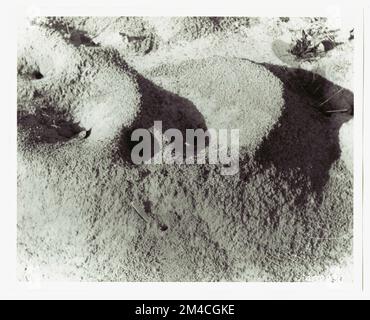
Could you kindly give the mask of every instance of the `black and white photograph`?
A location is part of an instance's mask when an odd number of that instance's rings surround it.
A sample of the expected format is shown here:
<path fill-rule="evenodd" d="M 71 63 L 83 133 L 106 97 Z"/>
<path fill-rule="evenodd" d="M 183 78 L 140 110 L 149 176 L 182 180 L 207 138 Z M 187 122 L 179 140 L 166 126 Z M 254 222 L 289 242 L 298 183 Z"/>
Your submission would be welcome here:
<path fill-rule="evenodd" d="M 12 114 L 16 117 L 14 166 L 16 171 L 14 217 L 13 280 L 21 287 L 42 288 L 52 283 L 97 284 L 204 284 L 245 284 L 248 291 L 248 284 L 321 284 L 364 288 L 360 264 L 364 262 L 363 235 L 363 174 L 362 155 L 364 127 L 370 125 L 363 119 L 363 64 L 364 30 L 355 15 L 342 10 L 327 10 L 322 14 L 281 15 L 277 9 L 275 14 L 257 15 L 242 11 L 238 14 L 182 14 L 132 14 L 121 9 L 112 14 L 70 13 L 60 10 L 60 15 L 32 6 L 17 17 L 16 25 L 16 73 L 13 67 L 15 98 Z M 135 313 L 145 315 L 145 305 Z M 209 306 L 209 312 L 224 310 Z"/>

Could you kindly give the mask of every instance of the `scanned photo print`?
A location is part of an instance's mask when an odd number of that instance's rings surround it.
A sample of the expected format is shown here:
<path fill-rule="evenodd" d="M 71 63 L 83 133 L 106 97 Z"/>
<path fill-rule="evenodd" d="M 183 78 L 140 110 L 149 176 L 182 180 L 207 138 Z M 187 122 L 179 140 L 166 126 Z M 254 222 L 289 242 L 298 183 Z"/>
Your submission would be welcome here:
<path fill-rule="evenodd" d="M 17 275 L 19 281 L 194 282 L 352 282 L 353 272 L 353 141 L 354 95 L 353 67 L 356 31 L 353 24 L 344 19 L 328 17 L 131 17 L 27 17 L 20 23 L 17 38 Z"/>

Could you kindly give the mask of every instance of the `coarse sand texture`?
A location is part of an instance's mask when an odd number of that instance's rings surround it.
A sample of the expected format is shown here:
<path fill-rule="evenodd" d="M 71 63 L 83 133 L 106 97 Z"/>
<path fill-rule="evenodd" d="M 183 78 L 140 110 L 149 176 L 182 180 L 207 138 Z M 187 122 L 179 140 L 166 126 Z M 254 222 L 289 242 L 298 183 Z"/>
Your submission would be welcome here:
<path fill-rule="evenodd" d="M 112 139 L 120 134 L 123 127 L 131 125 L 140 110 L 140 96 L 135 78 L 131 73 L 128 66 L 123 62 L 115 52 L 92 47 L 88 49 L 83 46 L 76 47 L 72 44 L 66 42 L 57 32 L 48 30 L 44 27 L 32 26 L 19 46 L 18 53 L 18 67 L 20 75 L 18 89 L 18 103 L 20 112 L 24 112 L 29 116 L 38 109 L 42 108 L 53 111 L 55 117 L 58 112 L 68 114 L 71 119 L 87 130 L 91 130 L 92 140 Z M 35 45 L 35 43 L 44 43 L 44 45 Z M 27 123 L 21 119 L 21 123 Z M 29 43 L 32 38 L 33 44 Z M 51 138 L 46 135 L 45 139 Z"/>
<path fill-rule="evenodd" d="M 144 64 L 145 54 L 130 62 L 117 46 L 108 45 L 110 38 L 126 20 L 115 20 L 109 30 L 109 18 L 102 19 L 101 28 L 93 29 L 99 18 L 90 23 L 82 18 L 61 19 L 72 28 L 84 27 L 100 40 L 77 42 L 67 39 L 53 26 L 33 24 L 23 31 L 18 43 L 18 276 L 21 281 L 42 280 L 127 281 L 302 281 L 325 274 L 332 266 L 339 265 L 352 254 L 352 158 L 350 146 L 353 115 L 346 114 L 327 116 L 326 111 L 353 107 L 353 93 L 309 72 L 271 63 L 257 63 L 245 58 L 217 55 L 217 49 L 211 57 L 199 58 L 196 53 L 180 61 L 164 61 L 140 70 L 134 62 Z M 131 143 L 130 134 L 135 128 L 150 128 L 155 120 L 163 120 L 164 129 L 240 129 L 240 173 L 232 176 L 221 176 L 222 165 L 134 165 L 130 160 Z M 187 33 L 179 27 L 184 20 L 170 20 L 174 29 L 168 29 L 169 20 L 158 18 L 136 18 L 134 25 L 142 24 L 142 32 L 150 35 L 160 45 Z M 199 25 L 202 38 L 213 32 L 215 20 L 208 18 L 204 20 L 187 20 Z M 339 92 L 334 99 L 328 100 L 327 93 Z"/>
<path fill-rule="evenodd" d="M 194 103 L 204 118 L 207 127 L 217 129 L 232 129 L 236 128 L 240 130 L 240 145 L 253 154 L 264 138 L 274 126 L 280 117 L 284 106 L 283 91 L 283 85 L 280 80 L 265 68 L 249 61 L 234 58 L 215 57 L 206 59 L 185 62 L 178 65 L 164 65 L 152 71 L 147 75 L 152 81 L 168 90 L 188 99 Z"/>

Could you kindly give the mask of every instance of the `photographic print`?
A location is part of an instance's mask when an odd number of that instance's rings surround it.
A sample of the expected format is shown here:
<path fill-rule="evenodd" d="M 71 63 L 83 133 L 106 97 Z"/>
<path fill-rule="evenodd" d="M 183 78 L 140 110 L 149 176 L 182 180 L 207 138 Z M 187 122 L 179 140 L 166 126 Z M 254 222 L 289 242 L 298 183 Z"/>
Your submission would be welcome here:
<path fill-rule="evenodd" d="M 355 29 L 351 21 L 328 17 L 212 17 L 208 16 L 160 17 L 92 17 L 30 17 L 21 22 L 18 33 L 17 72 L 17 276 L 20 281 L 190 282 L 339 282 L 352 281 L 353 237 L 353 142 L 354 92 L 353 70 Z"/>

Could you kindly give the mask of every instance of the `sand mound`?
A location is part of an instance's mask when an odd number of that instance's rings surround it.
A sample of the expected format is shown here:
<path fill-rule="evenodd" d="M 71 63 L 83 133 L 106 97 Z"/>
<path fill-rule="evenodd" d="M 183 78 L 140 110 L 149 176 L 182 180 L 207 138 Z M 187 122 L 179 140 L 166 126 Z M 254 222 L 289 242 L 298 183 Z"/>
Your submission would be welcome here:
<path fill-rule="evenodd" d="M 308 107 L 311 98 L 298 95 L 284 84 L 284 102 L 287 107 L 274 130 L 261 142 L 256 156 L 250 161 L 242 155 L 241 176 L 221 177 L 218 166 L 133 166 L 112 156 L 112 151 L 96 152 L 77 145 L 69 145 L 49 153 L 32 154 L 19 158 L 18 218 L 19 276 L 23 279 L 57 279 L 120 281 L 249 281 L 266 280 L 283 281 L 302 280 L 308 275 L 320 274 L 351 249 L 351 180 L 339 162 L 339 152 L 334 139 L 337 129 L 330 129 L 330 120 Z M 147 93 L 142 95 L 152 109 L 166 104 L 165 100 L 178 102 L 172 108 L 191 107 L 174 94 L 167 92 L 146 80 Z M 308 126 L 302 131 L 298 118 Z M 183 64 L 177 74 L 180 79 L 183 72 Z M 321 141 L 321 136 L 331 137 L 327 142 Z M 147 218 L 145 222 L 136 210 Z M 38 189 L 37 195 L 33 191 L 36 184 Z M 313 145 L 307 149 L 307 140 Z"/>
<path fill-rule="evenodd" d="M 163 42 L 173 42 L 181 40 L 186 41 L 194 40 L 194 39 L 214 33 L 217 29 L 217 23 L 213 18 L 209 17 L 148 17 L 144 18 L 155 28 L 156 33 Z"/>
<path fill-rule="evenodd" d="M 120 51 L 124 56 L 137 55 L 144 55 L 156 49 L 160 40 L 157 36 L 153 27 L 141 17 L 50 17 L 45 17 L 35 20 L 40 25 L 49 28 L 57 32 L 70 42 L 78 44 L 100 45 L 109 48 L 114 48 Z"/>
<path fill-rule="evenodd" d="M 222 32 L 238 32 L 242 28 L 246 28 L 250 26 L 250 21 L 255 19 L 244 17 L 46 17 L 35 20 L 40 25 L 58 32 L 66 39 L 74 43 L 96 44 L 117 49 L 123 56 L 142 56 L 156 50 L 161 46 L 165 46 L 170 43 L 186 42 Z"/>
<path fill-rule="evenodd" d="M 131 70 L 114 51 L 96 47 L 93 41 L 70 41 L 54 28 L 34 27 L 33 35 L 20 41 L 18 76 L 19 135 L 40 137 L 41 143 L 31 147 L 27 141 L 19 138 L 18 175 L 18 275 L 21 280 L 149 281 L 300 281 L 321 274 L 350 254 L 352 247 L 352 176 L 341 157 L 339 128 L 352 117 L 349 113 L 342 119 L 326 116 L 325 111 L 353 107 L 353 94 L 319 78 L 311 73 L 268 64 L 260 65 L 246 60 L 217 57 L 163 66 L 140 74 Z M 221 176 L 219 165 L 163 165 L 135 166 L 125 159 L 129 153 L 129 132 L 135 128 L 152 126 L 154 120 L 164 120 L 164 128 L 240 128 L 241 134 L 240 176 Z M 92 128 L 89 139 L 70 140 L 80 132 Z M 211 27 L 206 21 L 197 35 L 206 34 Z M 78 27 L 95 28 L 90 22 L 78 22 Z M 170 31 L 163 39 L 176 39 L 176 32 Z M 340 92 L 321 108 L 316 108 L 331 97 L 336 92 Z"/>
<path fill-rule="evenodd" d="M 207 127 L 215 129 L 240 129 L 240 145 L 247 150 L 250 154 L 254 153 L 264 138 L 274 126 L 280 117 L 284 106 L 282 82 L 265 68 L 249 61 L 234 58 L 215 57 L 206 59 L 189 61 L 178 65 L 164 65 L 145 75 L 158 85 L 191 101 L 203 116 Z"/>
<path fill-rule="evenodd" d="M 57 119 L 65 117 L 65 121 L 76 123 L 81 127 L 91 131 L 91 140 L 113 139 L 119 135 L 122 128 L 131 125 L 140 109 L 140 96 L 135 78 L 127 66 L 114 51 L 104 50 L 96 47 L 76 46 L 68 42 L 57 32 L 36 26 L 31 26 L 28 32 L 24 33 L 25 37 L 19 41 L 19 52 L 18 71 L 19 75 L 18 92 L 18 107 L 20 114 L 20 125 L 24 116 L 33 116 L 37 123 L 38 110 L 48 110 L 48 118 L 53 118 L 53 110 Z M 47 139 L 49 131 L 43 133 Z M 45 122 L 41 118 L 39 122 Z"/>
<path fill-rule="evenodd" d="M 239 31 L 241 27 L 248 27 L 253 19 L 245 17 L 147 17 L 145 18 L 154 29 L 158 37 L 165 43 L 172 42 L 187 42 L 214 34 L 218 32 L 230 32 Z"/>

